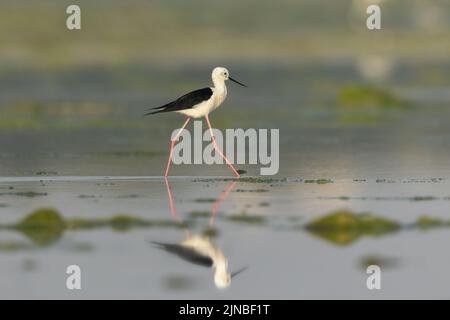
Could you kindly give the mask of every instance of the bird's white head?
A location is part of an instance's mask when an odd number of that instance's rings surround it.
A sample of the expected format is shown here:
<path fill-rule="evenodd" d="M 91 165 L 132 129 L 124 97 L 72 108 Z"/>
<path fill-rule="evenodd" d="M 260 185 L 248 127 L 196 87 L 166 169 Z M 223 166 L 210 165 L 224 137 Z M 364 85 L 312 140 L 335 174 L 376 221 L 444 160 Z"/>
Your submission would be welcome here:
<path fill-rule="evenodd" d="M 222 67 L 217 67 L 213 69 L 212 74 L 212 78 L 213 82 L 220 81 L 224 81 L 229 79 L 229 72 L 226 68 Z"/>
<path fill-rule="evenodd" d="M 228 272 L 226 268 L 222 268 L 218 267 L 220 268 L 216 268 L 214 276 L 214 281 L 217 288 L 223 289 L 228 287 L 231 283 L 231 274 L 229 273 Z"/>
<path fill-rule="evenodd" d="M 247 86 L 230 77 L 230 73 L 229 72 L 226 68 L 222 67 L 217 67 L 213 69 L 212 74 L 212 79 L 214 84 L 218 84 L 222 83 L 227 80 L 230 80 L 242 86 L 246 87 Z"/>

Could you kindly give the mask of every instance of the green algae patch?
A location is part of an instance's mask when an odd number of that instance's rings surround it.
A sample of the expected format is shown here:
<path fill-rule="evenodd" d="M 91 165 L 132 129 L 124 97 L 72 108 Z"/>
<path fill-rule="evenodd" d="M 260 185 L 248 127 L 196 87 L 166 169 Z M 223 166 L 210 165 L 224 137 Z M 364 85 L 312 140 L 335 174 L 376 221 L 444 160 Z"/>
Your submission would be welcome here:
<path fill-rule="evenodd" d="M 35 175 L 40 176 L 54 176 L 58 175 L 58 172 L 54 171 L 46 171 L 42 170 L 44 171 L 39 171 L 35 173 Z"/>
<path fill-rule="evenodd" d="M 264 217 L 259 215 L 251 215 L 244 213 L 240 213 L 242 214 L 236 214 L 227 216 L 226 219 L 233 222 L 249 224 L 264 224 L 266 221 Z"/>
<path fill-rule="evenodd" d="M 66 224 L 63 218 L 56 210 L 43 208 L 35 211 L 12 227 L 22 233 L 36 244 L 41 246 L 45 246 L 53 243 L 60 239 L 66 227 Z"/>
<path fill-rule="evenodd" d="M 378 126 L 386 124 L 390 119 L 383 114 L 378 110 L 370 110 L 371 112 L 368 110 L 353 110 L 351 111 L 345 110 L 339 113 L 337 120 L 337 124 L 345 126 L 359 126 L 363 127 L 370 126 Z"/>
<path fill-rule="evenodd" d="M 57 242 L 62 236 L 65 231 L 70 230 L 87 230 L 101 228 L 110 228 L 116 231 L 124 232 L 134 228 L 174 228 L 179 229 L 188 227 L 186 223 L 181 223 L 171 220 L 149 220 L 131 215 L 118 215 L 102 218 L 93 218 L 89 219 L 83 218 L 65 218 L 59 214 L 56 210 L 48 208 L 43 208 L 33 212 L 17 223 L 12 225 L 0 225 L 0 230 L 14 230 L 19 232 L 31 240 L 35 244 L 39 246 L 46 246 Z"/>
<path fill-rule="evenodd" d="M 308 179 L 304 180 L 304 183 L 311 184 L 325 184 L 332 183 L 334 182 L 330 179 L 326 179 L 323 178 L 319 179 Z"/>
<path fill-rule="evenodd" d="M 388 257 L 377 255 L 368 255 L 361 258 L 359 264 L 365 271 L 369 266 L 374 265 L 378 266 L 383 269 L 388 269 L 392 268 L 397 267 L 399 263 L 399 259 L 394 257 Z"/>
<path fill-rule="evenodd" d="M 255 177 L 242 177 L 240 178 L 195 178 L 191 180 L 194 182 L 220 182 L 237 181 L 245 183 L 254 183 L 267 184 L 271 184 L 287 182 L 289 180 L 286 178 L 277 178 Z"/>
<path fill-rule="evenodd" d="M 202 231 L 202 235 L 209 238 L 214 238 L 218 236 L 219 234 L 219 230 L 217 228 L 213 227 L 207 227 Z"/>
<path fill-rule="evenodd" d="M 260 193 L 269 192 L 269 190 L 265 189 L 236 189 L 235 192 L 242 193 L 247 193 L 245 192 L 254 193 Z"/>
<path fill-rule="evenodd" d="M 16 252 L 20 251 L 29 250 L 31 249 L 30 245 L 26 243 L 18 241 L 0 241 L 0 252 Z"/>
<path fill-rule="evenodd" d="M 175 221 L 169 220 L 147 220 L 136 216 L 128 215 L 117 215 L 112 217 L 91 219 L 77 218 L 67 219 L 67 228 L 71 230 L 83 230 L 94 229 L 98 228 L 109 227 L 116 231 L 127 231 L 133 228 L 149 228 L 153 227 L 170 228 L 181 228 L 185 226 L 184 224 Z"/>
<path fill-rule="evenodd" d="M 195 202 L 200 203 L 213 203 L 217 201 L 217 199 L 213 198 L 199 198 L 195 199 Z"/>
<path fill-rule="evenodd" d="M 61 215 L 57 211 L 53 209 L 49 209 L 43 208 L 45 209 L 40 209 L 35 211 L 26 217 L 16 225 L 16 229 L 37 228 L 65 228 L 65 222 Z"/>
<path fill-rule="evenodd" d="M 252 177 L 243 177 L 239 179 L 239 181 L 249 183 L 264 183 L 268 184 L 275 183 L 285 182 L 288 180 L 285 178 L 270 178 Z"/>
<path fill-rule="evenodd" d="M 211 212 L 209 211 L 193 211 L 189 213 L 189 217 L 194 219 L 199 218 L 209 218 L 211 214 Z"/>
<path fill-rule="evenodd" d="M 6 192 L 0 193 L 0 196 L 10 195 L 11 196 L 17 196 L 31 198 L 42 196 L 46 196 L 49 194 L 45 193 L 31 191 L 27 191 L 25 192 Z"/>
<path fill-rule="evenodd" d="M 350 211 L 345 210 L 341 210 L 315 220 L 306 225 L 305 229 L 311 233 L 323 239 L 338 245 L 345 246 L 355 241 L 362 236 L 382 236 L 386 234 L 395 232 L 400 230 L 401 225 L 395 221 L 369 214 L 356 214 Z"/>
<path fill-rule="evenodd" d="M 432 196 L 416 196 L 409 199 L 412 201 L 418 201 L 416 202 L 423 201 L 430 201 L 438 199 Z"/>
<path fill-rule="evenodd" d="M 414 225 L 414 227 L 416 227 L 422 230 L 426 230 L 436 228 L 446 227 L 450 227 L 450 221 L 432 217 L 427 215 L 421 215 L 417 220 Z"/>
<path fill-rule="evenodd" d="M 338 94 L 338 102 L 339 106 L 346 107 L 359 107 L 371 107 L 394 108 L 402 108 L 406 106 L 406 102 L 402 100 L 393 93 L 388 90 L 384 89 L 365 86 L 347 86 L 342 88 Z"/>

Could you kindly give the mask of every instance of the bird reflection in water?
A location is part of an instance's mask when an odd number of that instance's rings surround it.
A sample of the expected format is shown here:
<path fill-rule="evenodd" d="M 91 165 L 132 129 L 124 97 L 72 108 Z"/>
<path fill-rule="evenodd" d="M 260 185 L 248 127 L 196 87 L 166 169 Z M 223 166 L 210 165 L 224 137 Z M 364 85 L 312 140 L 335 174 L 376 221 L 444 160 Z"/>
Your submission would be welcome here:
<path fill-rule="evenodd" d="M 228 260 L 221 249 L 215 246 L 209 237 L 202 235 L 194 235 L 188 230 L 186 230 L 186 238 L 182 241 L 178 243 L 164 243 L 154 241 L 150 242 L 158 248 L 175 255 L 188 262 L 198 265 L 213 268 L 214 272 L 214 282 L 217 288 L 225 288 L 229 286 L 233 277 L 245 270 L 247 266 L 231 273 L 228 270 Z M 236 185 L 237 180 L 232 180 L 211 207 L 211 216 L 209 220 L 209 227 L 213 226 L 219 208 L 224 201 Z M 169 200 L 170 210 L 172 217 L 179 222 L 182 222 L 176 211 L 169 182 L 165 177 L 166 186 Z"/>

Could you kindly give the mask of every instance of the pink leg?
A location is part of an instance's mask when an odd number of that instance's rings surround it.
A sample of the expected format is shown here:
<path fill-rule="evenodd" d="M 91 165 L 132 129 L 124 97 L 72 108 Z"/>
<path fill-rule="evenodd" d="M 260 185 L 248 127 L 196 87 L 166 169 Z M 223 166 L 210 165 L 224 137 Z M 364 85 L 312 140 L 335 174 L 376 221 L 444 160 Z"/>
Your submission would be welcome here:
<path fill-rule="evenodd" d="M 183 222 L 178 215 L 175 207 L 171 189 L 168 178 L 166 176 L 165 178 L 166 187 L 167 191 L 169 200 L 170 210 L 172 216 L 178 223 L 182 223 Z M 189 237 L 191 236 L 190 230 L 186 229 L 186 236 Z"/>
<path fill-rule="evenodd" d="M 169 154 L 169 158 L 167 164 L 165 173 L 165 177 L 167 177 L 169 172 L 170 166 L 172 161 L 173 151 L 174 146 L 180 135 L 182 131 L 187 125 L 189 122 L 191 118 L 189 117 L 188 117 L 182 127 L 177 133 L 175 137 L 172 139 L 171 140 L 171 145 Z"/>
<path fill-rule="evenodd" d="M 180 220 L 177 214 L 177 213 L 176 209 L 174 205 L 174 202 L 170 186 L 170 185 L 168 180 L 166 176 L 165 180 L 167 192 L 168 193 L 170 209 L 172 217 L 179 222 L 180 222 Z"/>
<path fill-rule="evenodd" d="M 237 177 L 238 178 L 240 178 L 240 175 L 231 163 L 226 157 L 217 145 L 211 126 L 208 115 L 206 115 L 205 118 L 207 122 L 209 128 L 212 141 L 215 149 L 222 157 L 233 172 Z"/>
<path fill-rule="evenodd" d="M 237 182 L 237 180 L 233 180 L 222 193 L 217 201 L 213 204 L 212 209 L 212 213 L 211 217 L 209 221 L 209 225 L 212 227 L 214 223 L 215 217 L 219 208 L 224 201 L 229 195 L 235 186 Z"/>

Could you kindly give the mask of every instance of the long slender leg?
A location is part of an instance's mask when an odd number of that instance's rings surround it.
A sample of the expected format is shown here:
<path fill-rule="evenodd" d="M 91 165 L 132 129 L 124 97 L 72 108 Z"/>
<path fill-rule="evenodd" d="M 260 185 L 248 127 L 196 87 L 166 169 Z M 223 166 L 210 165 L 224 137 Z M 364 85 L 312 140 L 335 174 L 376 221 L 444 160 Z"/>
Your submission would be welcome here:
<path fill-rule="evenodd" d="M 180 222 L 180 218 L 179 218 L 175 207 L 173 198 L 169 182 L 167 177 L 165 177 L 166 190 L 167 190 L 169 201 L 170 211 L 173 218 L 179 222 Z"/>
<path fill-rule="evenodd" d="M 174 146 L 180 135 L 182 131 L 187 125 L 189 122 L 191 118 L 189 117 L 188 116 L 185 122 L 181 128 L 179 130 L 173 139 L 171 139 L 171 144 L 168 161 L 167 164 L 165 173 L 165 177 L 167 177 L 169 172 L 170 166 L 172 161 L 173 151 Z"/>
<path fill-rule="evenodd" d="M 231 163 L 226 157 L 217 145 L 211 126 L 208 115 L 205 115 L 205 118 L 207 122 L 209 129 L 213 145 L 215 149 L 222 157 L 233 172 L 237 177 L 238 178 L 240 178 L 240 175 Z"/>
<path fill-rule="evenodd" d="M 179 217 L 176 209 L 174 203 L 174 201 L 170 185 L 169 181 L 167 177 L 165 177 L 165 180 L 166 188 L 169 200 L 169 203 L 171 215 L 177 222 L 181 224 L 183 222 L 181 218 Z M 188 237 L 192 236 L 191 235 L 190 231 L 186 228 L 185 230 L 187 238 Z"/>
<path fill-rule="evenodd" d="M 221 205 L 228 196 L 235 186 L 237 182 L 237 180 L 235 180 L 230 183 L 213 205 L 212 208 L 212 213 L 209 221 L 209 225 L 212 227 L 214 223 L 215 218 L 218 210 Z"/>

